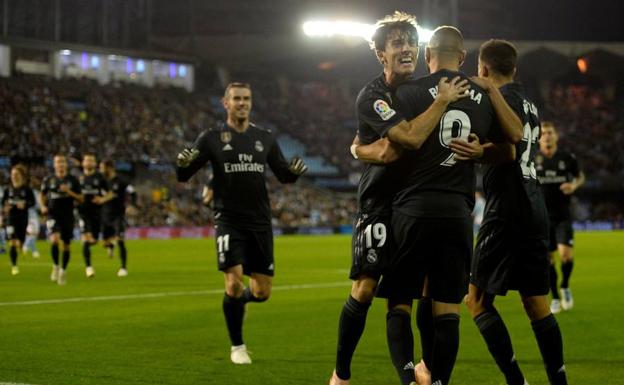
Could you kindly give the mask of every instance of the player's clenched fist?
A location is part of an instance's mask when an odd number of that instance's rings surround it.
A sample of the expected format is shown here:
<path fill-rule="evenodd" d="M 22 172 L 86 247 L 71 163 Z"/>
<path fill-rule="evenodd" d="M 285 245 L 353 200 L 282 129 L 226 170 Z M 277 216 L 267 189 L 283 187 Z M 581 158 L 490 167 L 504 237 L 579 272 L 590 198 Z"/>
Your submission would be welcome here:
<path fill-rule="evenodd" d="M 289 166 L 289 170 L 294 174 L 296 175 L 300 175 L 306 172 L 308 168 L 301 157 L 295 156 L 291 161 Z"/>
<path fill-rule="evenodd" d="M 180 167 L 185 168 L 183 167 L 188 167 L 193 160 L 197 158 L 199 154 L 199 150 L 195 149 L 185 149 L 177 155 L 177 165 Z"/>

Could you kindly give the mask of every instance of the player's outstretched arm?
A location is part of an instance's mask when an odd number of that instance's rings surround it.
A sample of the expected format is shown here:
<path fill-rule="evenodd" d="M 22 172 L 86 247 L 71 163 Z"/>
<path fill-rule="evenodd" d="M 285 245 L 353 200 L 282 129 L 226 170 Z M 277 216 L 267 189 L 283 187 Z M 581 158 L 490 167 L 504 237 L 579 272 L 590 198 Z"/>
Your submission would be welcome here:
<path fill-rule="evenodd" d="M 301 157 L 296 156 L 289 162 L 286 161 L 284 157 L 278 142 L 274 140 L 267 156 L 267 162 L 274 174 L 281 183 L 294 183 L 299 177 L 301 175 L 307 171 L 307 167 Z"/>
<path fill-rule="evenodd" d="M 584 172 L 580 171 L 579 170 L 579 174 L 570 182 L 567 182 L 560 185 L 560 190 L 566 195 L 570 195 L 572 194 L 580 187 L 585 183 L 586 179 Z"/>
<path fill-rule="evenodd" d="M 386 138 L 382 138 L 372 143 L 364 145 L 360 142 L 358 134 L 356 135 L 350 148 L 350 151 L 353 157 L 366 163 L 381 164 L 387 164 L 396 161 L 400 156 L 402 152 L 402 147 L 392 142 Z"/>
<path fill-rule="evenodd" d="M 191 148 L 187 148 L 178 153 L 176 160 L 176 177 L 179 182 L 187 182 L 198 170 L 204 166 L 209 159 L 209 147 L 207 142 L 208 138 L 205 132 L 200 134 Z"/>
<path fill-rule="evenodd" d="M 438 91 L 433 103 L 423 113 L 408 121 L 403 121 L 390 129 L 387 136 L 393 142 L 401 145 L 406 148 L 414 150 L 418 150 L 437 126 L 443 113 L 445 112 L 448 105 L 457 100 L 469 96 L 466 92 L 469 88 L 468 81 L 457 76 L 450 81 L 446 77 L 442 77 L 438 85 Z M 403 104 L 419 103 L 418 97 L 414 97 L 414 95 L 406 94 L 403 100 Z"/>
<path fill-rule="evenodd" d="M 490 98 L 491 101 L 504 136 L 511 143 L 516 144 L 522 140 L 524 132 L 523 124 L 516 112 L 511 108 L 500 91 L 489 79 L 481 77 L 472 77 L 471 80 L 485 90 Z"/>

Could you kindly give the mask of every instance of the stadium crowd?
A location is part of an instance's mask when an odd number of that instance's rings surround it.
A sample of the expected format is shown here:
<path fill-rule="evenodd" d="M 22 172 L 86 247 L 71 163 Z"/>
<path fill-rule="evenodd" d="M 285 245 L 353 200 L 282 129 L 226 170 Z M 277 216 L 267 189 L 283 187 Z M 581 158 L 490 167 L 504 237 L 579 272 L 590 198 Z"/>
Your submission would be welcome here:
<path fill-rule="evenodd" d="M 213 125 L 222 115 L 209 101 L 218 95 L 216 88 L 209 94 L 188 93 L 182 90 L 156 87 L 152 89 L 120 83 L 102 86 L 88 79 L 52 80 L 35 77 L 0 79 L 0 97 L 3 101 L 2 126 L 0 133 L 0 155 L 23 160 L 30 164 L 31 184 L 37 187 L 47 171 L 42 163 L 54 153 L 61 152 L 76 156 L 87 150 L 95 150 L 100 157 L 136 164 L 170 165 L 174 153 L 191 141 L 201 131 Z M 316 81 L 279 81 L 258 79 L 253 81 L 256 120 L 301 141 L 306 146 L 307 155 L 321 155 L 330 163 L 338 167 L 343 176 L 360 171 L 361 164 L 349 157 L 347 150 L 355 132 L 353 104 L 356 91 L 345 84 Z M 613 93 L 587 86 L 554 85 L 546 99 L 542 115 L 551 118 L 560 130 L 560 147 L 576 154 L 592 185 L 599 188 L 619 181 L 624 175 L 624 155 L 620 150 L 624 145 L 624 100 L 613 98 Z M 130 224 L 146 226 L 205 224 L 210 215 L 208 208 L 196 209 L 201 199 L 202 180 L 196 178 L 190 186 L 181 187 L 176 184 L 172 172 L 145 172 L 134 181 L 138 191 L 141 215 L 129 216 Z M 270 183 L 275 226 L 339 225 L 349 223 L 355 210 L 354 195 L 322 190 L 310 184 L 283 187 Z M 579 218 L 621 220 L 624 207 L 615 198 L 591 203 L 583 199 L 577 203 Z M 5 170 L 2 180 L 6 181 L 8 175 Z"/>

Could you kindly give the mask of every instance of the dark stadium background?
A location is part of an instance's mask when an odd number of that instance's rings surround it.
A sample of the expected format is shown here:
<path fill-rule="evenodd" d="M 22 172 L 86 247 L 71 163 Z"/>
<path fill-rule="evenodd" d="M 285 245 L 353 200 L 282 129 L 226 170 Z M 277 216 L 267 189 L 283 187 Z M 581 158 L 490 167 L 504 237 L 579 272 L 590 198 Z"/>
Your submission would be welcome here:
<path fill-rule="evenodd" d="M 134 0 L 3 0 L 0 4 L 0 44 L 10 47 L 10 77 L 0 78 L 3 122 L 0 146 L 0 183 L 7 183 L 9 165 L 19 161 L 29 163 L 35 186 L 47 169 L 52 153 L 59 150 L 77 156 L 89 149 L 116 160 L 118 166 L 138 187 L 141 210 L 129 219 L 134 226 L 202 226 L 210 223 L 210 210 L 202 207 L 196 216 L 202 183 L 208 182 L 208 172 L 186 186 L 174 183 L 170 159 L 201 130 L 223 117 L 218 98 L 228 80 L 249 81 L 254 89 L 254 120 L 275 130 L 288 154 L 302 153 L 312 166 L 304 184 L 283 188 L 271 182 L 275 224 L 285 232 L 321 232 L 350 231 L 350 220 L 355 210 L 354 191 L 361 165 L 349 157 L 348 148 L 355 131 L 353 102 L 358 89 L 381 69 L 363 40 L 350 38 L 314 39 L 303 35 L 301 24 L 308 19 L 349 19 L 368 23 L 397 9 L 415 13 L 422 26 L 431 29 L 442 24 L 458 25 L 466 37 L 469 55 L 463 70 L 470 74 L 476 73 L 476 51 L 481 42 L 494 36 L 516 41 L 520 54 L 518 79 L 523 82 L 545 118 L 554 119 L 561 131 L 560 147 L 576 153 L 589 181 L 575 196 L 577 227 L 622 228 L 624 193 L 624 133 L 624 26 L 619 19 L 624 7 L 619 2 L 571 1 L 479 1 L 475 0 L 381 1 L 321 1 L 287 0 L 264 1 Z M 194 68 L 194 85 L 192 94 L 178 87 L 143 87 L 126 79 L 99 86 L 95 80 L 72 76 L 54 79 L 50 76 L 26 74 L 16 62 L 50 63 L 52 53 L 62 50 L 186 63 Z M 426 74 L 422 51 L 417 75 Z"/>

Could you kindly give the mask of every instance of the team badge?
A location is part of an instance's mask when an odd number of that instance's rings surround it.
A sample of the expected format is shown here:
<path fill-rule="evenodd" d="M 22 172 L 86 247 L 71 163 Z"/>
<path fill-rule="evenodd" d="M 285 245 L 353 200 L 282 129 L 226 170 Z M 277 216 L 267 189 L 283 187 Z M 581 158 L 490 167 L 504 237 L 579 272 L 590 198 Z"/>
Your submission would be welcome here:
<path fill-rule="evenodd" d="M 264 148 L 262 143 L 259 140 L 255 142 L 255 148 L 258 152 L 262 152 Z"/>
<path fill-rule="evenodd" d="M 227 144 L 231 141 L 232 137 L 231 132 L 225 131 L 224 131 L 220 133 L 220 138 L 223 143 Z"/>
<path fill-rule="evenodd" d="M 562 160 L 561 159 L 558 163 L 558 169 L 561 170 L 565 170 L 566 166 L 565 168 L 565 162 Z"/>
<path fill-rule="evenodd" d="M 372 264 L 376 263 L 378 259 L 378 257 L 376 251 L 373 249 L 369 249 L 368 253 L 366 257 L 367 261 Z"/>
<path fill-rule="evenodd" d="M 384 100 L 379 99 L 375 101 L 373 106 L 375 111 L 381 118 L 381 119 L 385 121 L 389 119 L 396 114 L 396 111 L 391 108 Z"/>
<path fill-rule="evenodd" d="M 536 155 L 535 159 L 536 163 L 541 164 L 543 161 L 543 156 L 541 155 Z"/>

